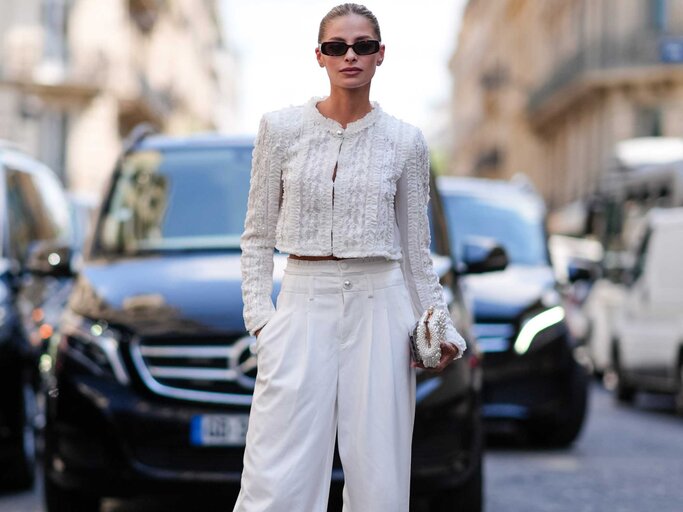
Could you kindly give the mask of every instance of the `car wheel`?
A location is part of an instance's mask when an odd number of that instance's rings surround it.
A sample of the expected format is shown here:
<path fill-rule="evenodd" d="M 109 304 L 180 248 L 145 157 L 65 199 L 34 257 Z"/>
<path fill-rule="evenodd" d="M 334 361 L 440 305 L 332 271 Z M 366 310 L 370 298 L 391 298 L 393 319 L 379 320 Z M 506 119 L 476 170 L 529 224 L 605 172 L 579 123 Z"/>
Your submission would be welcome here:
<path fill-rule="evenodd" d="M 483 464 L 480 462 L 473 472 L 469 479 L 456 488 L 445 490 L 438 495 L 429 509 L 430 512 L 483 512 Z"/>
<path fill-rule="evenodd" d="M 26 489 L 32 487 L 35 479 L 36 455 L 36 443 L 35 420 L 37 412 L 36 397 L 35 392 L 30 382 L 26 381 L 21 385 L 21 396 L 18 423 L 21 432 L 16 442 L 6 467 L 7 472 L 2 479 L 3 487 L 14 489 Z"/>
<path fill-rule="evenodd" d="M 675 410 L 678 415 L 683 416 L 683 361 L 679 367 L 679 388 L 677 393 L 675 396 Z"/>
<path fill-rule="evenodd" d="M 100 498 L 95 496 L 89 495 L 73 490 L 63 488 L 54 483 L 46 474 L 44 480 L 44 495 L 46 508 L 46 512 L 98 512 L 100 509 Z"/>
<path fill-rule="evenodd" d="M 618 402 L 625 403 L 631 403 L 635 400 L 636 388 L 629 384 L 625 376 L 621 367 L 618 348 L 615 346 L 613 354 L 613 358 L 614 372 L 616 379 L 615 392 L 615 396 Z"/>
<path fill-rule="evenodd" d="M 585 369 L 579 364 L 575 364 L 570 373 L 569 397 L 565 415 L 563 415 L 563 420 L 555 425 L 533 428 L 531 433 L 533 443 L 546 447 L 561 448 L 569 446 L 576 440 L 580 433 L 584 423 L 588 405 L 589 379 Z"/>

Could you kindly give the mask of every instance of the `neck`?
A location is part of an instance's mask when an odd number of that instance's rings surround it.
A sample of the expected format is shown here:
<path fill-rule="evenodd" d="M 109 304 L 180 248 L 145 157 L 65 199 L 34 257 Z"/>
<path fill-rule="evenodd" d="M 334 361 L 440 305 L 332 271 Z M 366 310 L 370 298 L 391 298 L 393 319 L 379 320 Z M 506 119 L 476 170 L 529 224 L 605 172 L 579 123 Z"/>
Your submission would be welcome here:
<path fill-rule="evenodd" d="M 324 116 L 332 119 L 340 123 L 346 129 L 347 124 L 362 118 L 372 110 L 372 106 L 369 99 L 370 88 L 368 83 L 368 86 L 355 89 L 338 88 L 332 87 L 329 97 L 317 104 L 317 108 Z"/>

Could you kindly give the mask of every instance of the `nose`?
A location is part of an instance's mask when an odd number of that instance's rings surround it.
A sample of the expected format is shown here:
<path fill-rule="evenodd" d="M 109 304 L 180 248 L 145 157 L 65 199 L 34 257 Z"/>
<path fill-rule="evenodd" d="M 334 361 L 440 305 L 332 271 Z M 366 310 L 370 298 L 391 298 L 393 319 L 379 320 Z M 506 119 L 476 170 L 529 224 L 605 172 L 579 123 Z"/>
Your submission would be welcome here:
<path fill-rule="evenodd" d="M 345 60 L 348 61 L 355 61 L 357 60 L 357 56 L 351 47 L 349 47 L 345 55 Z"/>

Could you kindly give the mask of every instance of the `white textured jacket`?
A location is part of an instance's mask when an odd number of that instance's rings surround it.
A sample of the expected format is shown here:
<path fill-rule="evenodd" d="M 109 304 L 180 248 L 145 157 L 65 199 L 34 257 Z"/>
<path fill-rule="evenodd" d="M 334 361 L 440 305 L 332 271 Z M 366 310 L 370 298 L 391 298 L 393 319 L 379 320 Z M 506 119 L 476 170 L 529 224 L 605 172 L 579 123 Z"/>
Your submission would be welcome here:
<path fill-rule="evenodd" d="M 275 310 L 271 297 L 273 281 L 273 247 L 284 253 L 300 255 L 333 255 L 346 258 L 378 256 L 400 261 L 411 297 L 416 321 L 429 305 L 447 309 L 442 290 L 430 256 L 430 235 L 427 211 L 429 196 L 429 161 L 427 145 L 420 130 L 387 114 L 373 101 L 373 111 L 344 128 L 337 122 L 322 115 L 315 105 L 324 98 L 313 98 L 305 104 L 265 114 L 261 120 L 254 150 L 245 228 L 241 238 L 241 268 L 245 326 L 252 335 L 269 321 Z M 466 344 L 453 328 L 453 342 L 463 351 Z M 338 171 L 333 182 L 335 165 Z"/>

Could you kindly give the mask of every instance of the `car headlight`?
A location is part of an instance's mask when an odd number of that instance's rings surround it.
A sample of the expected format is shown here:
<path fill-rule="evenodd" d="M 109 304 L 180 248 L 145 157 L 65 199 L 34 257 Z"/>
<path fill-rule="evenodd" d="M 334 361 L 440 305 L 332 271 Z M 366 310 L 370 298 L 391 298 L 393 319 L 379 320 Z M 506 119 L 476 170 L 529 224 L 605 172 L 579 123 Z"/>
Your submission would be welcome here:
<path fill-rule="evenodd" d="M 565 309 L 561 306 L 556 306 L 545 310 L 529 318 L 524 322 L 516 339 L 514 345 L 514 349 L 516 353 L 521 355 L 527 352 L 535 338 L 541 333 L 547 329 L 562 322 L 565 317 Z"/>
<path fill-rule="evenodd" d="M 72 357 L 78 361 L 97 375 L 113 375 L 118 382 L 125 385 L 129 384 L 130 379 L 121 358 L 119 347 L 121 335 L 112 328 L 105 322 L 94 322 L 72 312 L 66 312 L 63 317 L 60 327 L 62 335 L 62 341 Z"/>

